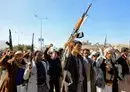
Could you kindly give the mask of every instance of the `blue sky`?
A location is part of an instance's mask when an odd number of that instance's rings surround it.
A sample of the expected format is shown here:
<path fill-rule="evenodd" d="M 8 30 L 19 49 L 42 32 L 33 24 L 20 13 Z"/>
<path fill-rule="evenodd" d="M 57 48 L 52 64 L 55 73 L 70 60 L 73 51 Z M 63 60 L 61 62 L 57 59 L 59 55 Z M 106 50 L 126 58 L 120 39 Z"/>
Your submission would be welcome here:
<path fill-rule="evenodd" d="M 8 40 L 8 29 L 12 29 L 13 43 L 15 44 L 19 43 L 24 44 L 31 44 L 31 36 L 34 31 L 35 35 L 35 45 L 38 46 L 39 42 L 38 43 L 38 39 L 40 35 L 40 20 L 34 17 L 35 14 L 42 18 L 48 17 L 48 19 L 47 20 L 43 20 L 43 36 L 45 40 L 45 44 L 53 43 L 57 46 L 62 46 L 67 39 L 70 35 L 77 21 L 82 14 L 86 9 L 88 5 L 92 0 L 0 0 L 0 31 L 1 37 L 0 35 L 0 40 Z M 98 43 L 103 43 L 106 33 L 108 36 L 108 42 L 114 44 L 119 43 L 123 43 L 128 44 L 128 40 L 130 40 L 130 30 L 129 32 L 130 26 L 130 1 L 128 0 L 96 0 L 91 8 L 89 12 L 89 16 L 87 20 L 81 28 L 80 31 L 84 31 L 85 37 L 80 40 L 88 40 L 93 43 L 100 42 Z M 18 41 L 19 38 L 19 42 Z"/>

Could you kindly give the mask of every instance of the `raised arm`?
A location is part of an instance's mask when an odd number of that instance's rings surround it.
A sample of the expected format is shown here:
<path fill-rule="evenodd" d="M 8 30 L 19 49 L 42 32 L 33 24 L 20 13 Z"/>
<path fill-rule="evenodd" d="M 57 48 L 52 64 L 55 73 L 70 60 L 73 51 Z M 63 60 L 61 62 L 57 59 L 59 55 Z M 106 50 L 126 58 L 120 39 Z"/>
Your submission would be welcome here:
<path fill-rule="evenodd" d="M 48 55 L 48 51 L 53 45 L 54 44 L 50 44 L 46 49 L 44 52 L 44 58 L 48 60 L 49 58 L 50 60 L 50 55 Z"/>
<path fill-rule="evenodd" d="M 0 65 L 5 65 L 7 62 L 9 58 L 9 56 L 8 55 L 4 55 L 0 60 Z"/>

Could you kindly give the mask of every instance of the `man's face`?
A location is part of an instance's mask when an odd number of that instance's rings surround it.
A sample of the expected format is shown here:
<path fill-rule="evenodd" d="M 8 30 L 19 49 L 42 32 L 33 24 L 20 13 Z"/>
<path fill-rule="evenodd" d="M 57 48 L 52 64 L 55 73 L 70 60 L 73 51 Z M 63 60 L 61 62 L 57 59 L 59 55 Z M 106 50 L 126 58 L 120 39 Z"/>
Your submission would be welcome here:
<path fill-rule="evenodd" d="M 95 61 L 96 61 L 98 57 L 96 56 L 92 56 L 92 60 Z"/>
<path fill-rule="evenodd" d="M 42 56 L 43 56 L 42 52 L 37 52 L 36 56 L 35 57 L 36 62 L 37 61 L 41 61 L 42 60 Z"/>
<path fill-rule="evenodd" d="M 52 59 L 57 59 L 58 57 L 58 56 L 57 52 L 54 51 L 51 56 Z"/>
<path fill-rule="evenodd" d="M 112 52 L 107 52 L 106 57 L 107 59 L 111 59 L 112 57 Z"/>
<path fill-rule="evenodd" d="M 80 55 L 83 56 L 83 50 L 80 50 Z"/>
<path fill-rule="evenodd" d="M 88 57 L 90 52 L 88 50 L 84 50 L 83 52 L 83 56 L 86 57 Z"/>
<path fill-rule="evenodd" d="M 20 62 L 23 58 L 23 54 L 20 54 L 16 55 L 16 60 Z"/>
<path fill-rule="evenodd" d="M 81 44 L 76 44 L 73 49 L 74 52 L 80 53 L 81 49 L 82 44 L 81 46 Z"/>
<path fill-rule="evenodd" d="M 125 55 L 128 56 L 129 52 L 130 51 L 128 51 L 124 52 Z"/>

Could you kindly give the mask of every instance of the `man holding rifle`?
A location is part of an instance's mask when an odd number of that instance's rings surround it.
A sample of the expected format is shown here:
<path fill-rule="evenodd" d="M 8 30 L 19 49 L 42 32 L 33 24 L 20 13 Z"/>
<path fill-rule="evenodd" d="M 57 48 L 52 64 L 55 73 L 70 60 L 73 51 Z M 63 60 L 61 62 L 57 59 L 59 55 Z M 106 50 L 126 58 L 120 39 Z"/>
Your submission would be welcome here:
<path fill-rule="evenodd" d="M 68 84 L 68 92 L 86 92 L 87 83 L 85 73 L 84 64 L 82 56 L 81 57 L 80 52 L 82 44 L 80 41 L 73 41 L 74 45 L 71 52 L 69 56 L 67 57 L 65 66 L 64 68 L 65 72 L 64 72 L 66 76 L 63 76 L 66 78 L 64 78 L 65 80 Z"/>

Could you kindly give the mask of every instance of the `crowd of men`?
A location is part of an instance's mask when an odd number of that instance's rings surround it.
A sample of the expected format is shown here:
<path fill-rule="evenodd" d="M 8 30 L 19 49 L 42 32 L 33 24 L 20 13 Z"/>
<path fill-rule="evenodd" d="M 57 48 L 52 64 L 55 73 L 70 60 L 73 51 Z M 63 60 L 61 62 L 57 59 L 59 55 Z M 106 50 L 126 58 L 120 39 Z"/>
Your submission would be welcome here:
<path fill-rule="evenodd" d="M 129 78 L 130 72 L 130 52 L 128 48 L 124 47 L 120 51 L 112 47 L 102 48 L 100 48 L 100 46 L 98 51 L 92 51 L 92 52 L 88 49 L 86 48 L 82 49 L 82 43 L 79 41 L 74 41 L 68 44 L 68 51 L 64 54 L 65 50 L 60 48 L 61 49 L 50 51 L 50 49 L 53 45 L 52 44 L 47 47 L 45 51 L 41 52 L 43 51 L 38 50 L 33 53 L 29 51 L 18 51 L 14 52 L 7 49 L 2 53 L 0 60 L 1 71 L 0 75 L 2 75 L 2 71 L 6 71 L 5 78 L 4 76 L 3 82 L 0 88 L 0 92 L 130 92 L 130 87 L 129 89 L 130 83 L 130 76 Z"/>

